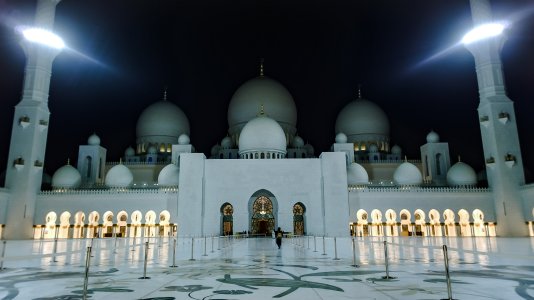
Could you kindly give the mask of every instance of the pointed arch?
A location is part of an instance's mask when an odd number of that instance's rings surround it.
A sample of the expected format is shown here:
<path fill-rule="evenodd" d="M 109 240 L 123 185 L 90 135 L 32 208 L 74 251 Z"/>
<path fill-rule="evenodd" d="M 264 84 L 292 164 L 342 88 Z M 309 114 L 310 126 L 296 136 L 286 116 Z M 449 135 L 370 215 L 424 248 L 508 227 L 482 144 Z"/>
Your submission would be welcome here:
<path fill-rule="evenodd" d="M 70 212 L 66 211 L 65 211 L 61 214 L 60 219 L 60 226 L 58 236 L 58 238 L 69 238 L 70 220 L 71 215 Z"/>
<path fill-rule="evenodd" d="M 234 209 L 231 203 L 226 202 L 221 206 L 220 210 L 221 216 L 221 225 L 220 227 L 221 235 L 227 236 L 228 235 L 233 235 L 233 217 Z"/>
<path fill-rule="evenodd" d="M 298 202 L 293 205 L 293 233 L 296 235 L 304 235 L 306 230 L 305 229 L 305 216 L 306 208 L 304 204 L 300 202 Z"/>

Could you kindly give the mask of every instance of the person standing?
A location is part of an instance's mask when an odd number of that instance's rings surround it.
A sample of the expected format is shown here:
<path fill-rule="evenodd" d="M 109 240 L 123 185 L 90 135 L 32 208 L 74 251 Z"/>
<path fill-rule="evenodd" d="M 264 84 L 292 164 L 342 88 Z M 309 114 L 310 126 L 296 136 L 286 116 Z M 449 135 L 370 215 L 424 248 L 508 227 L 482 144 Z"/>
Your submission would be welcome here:
<path fill-rule="evenodd" d="M 282 242 L 283 232 L 279 226 L 278 228 L 275 232 L 276 243 L 278 247 L 279 250 L 281 247 Z"/>

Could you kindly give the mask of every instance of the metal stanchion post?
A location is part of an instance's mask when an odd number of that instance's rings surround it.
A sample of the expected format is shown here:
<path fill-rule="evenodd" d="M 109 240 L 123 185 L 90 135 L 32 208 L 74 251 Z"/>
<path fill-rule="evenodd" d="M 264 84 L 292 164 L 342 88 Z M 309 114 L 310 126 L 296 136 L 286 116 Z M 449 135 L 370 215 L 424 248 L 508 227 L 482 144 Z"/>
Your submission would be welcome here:
<path fill-rule="evenodd" d="M 388 256 L 388 252 L 387 241 L 382 242 L 384 243 L 385 258 L 385 262 L 386 276 L 381 277 L 384 279 L 395 279 L 396 277 L 389 276 L 389 269 Z"/>
<path fill-rule="evenodd" d="M 88 282 L 88 278 L 90 263 L 91 253 L 92 247 L 90 246 L 88 247 L 87 248 L 86 258 L 85 273 L 84 279 L 83 294 L 83 300 L 86 300 L 87 298 Z"/>
<path fill-rule="evenodd" d="M 453 300 L 452 295 L 452 290 L 450 277 L 449 270 L 448 249 L 447 251 L 447 245 L 443 245 L 444 260 L 445 268 L 446 281 L 447 285 L 448 298 L 442 300 Z"/>
<path fill-rule="evenodd" d="M 57 262 L 56 255 L 57 251 L 57 247 L 58 239 L 57 237 L 54 239 L 53 254 L 51 262 Z"/>
<path fill-rule="evenodd" d="M 192 261 L 195 261 L 193 254 L 194 248 L 194 237 L 192 237 L 191 240 L 191 258 L 188 260 Z"/>
<path fill-rule="evenodd" d="M 147 266 L 148 255 L 149 245 L 149 241 L 145 242 L 145 250 L 144 263 L 144 267 L 143 276 L 138 279 L 149 279 L 151 278 L 146 276 Z"/>
<path fill-rule="evenodd" d="M 308 244 L 307 248 L 309 251 L 310 247 L 310 238 L 311 237 L 307 236 L 307 244 Z"/>
<path fill-rule="evenodd" d="M 203 256 L 207 256 L 207 238 L 205 235 L 204 240 L 204 252 Z"/>
<path fill-rule="evenodd" d="M 352 239 L 352 246 L 353 258 L 353 262 L 352 266 L 354 267 L 358 267 L 360 266 L 356 264 L 356 257 L 355 248 L 356 250 L 355 244 L 355 240 L 353 236 Z"/>
<path fill-rule="evenodd" d="M 211 253 L 215 252 L 214 251 L 214 237 L 212 234 L 211 241 Z"/>
<path fill-rule="evenodd" d="M 316 236 L 312 237 L 314 238 L 314 252 L 317 252 L 316 245 Z"/>
<path fill-rule="evenodd" d="M 337 241 L 335 236 L 334 238 L 334 242 L 335 258 L 332 260 L 339 260 L 337 253 Z"/>
<path fill-rule="evenodd" d="M 218 243 L 217 241 L 217 250 L 218 250 L 222 249 L 220 247 L 220 236 L 218 236 L 217 239 Z"/>
<path fill-rule="evenodd" d="M 177 242 L 176 237 L 173 242 L 173 264 L 169 267 L 177 267 L 176 262 L 175 264 L 176 254 L 176 250 Z"/>
<path fill-rule="evenodd" d="M 325 246 L 325 236 L 322 237 L 323 243 L 322 242 L 323 246 L 323 251 L 322 255 L 326 255 Z"/>
<path fill-rule="evenodd" d="M 0 265 L 0 270 L 4 269 L 3 268 L 5 254 L 6 246 L 7 241 L 4 240 L 3 242 L 2 249 Z"/>

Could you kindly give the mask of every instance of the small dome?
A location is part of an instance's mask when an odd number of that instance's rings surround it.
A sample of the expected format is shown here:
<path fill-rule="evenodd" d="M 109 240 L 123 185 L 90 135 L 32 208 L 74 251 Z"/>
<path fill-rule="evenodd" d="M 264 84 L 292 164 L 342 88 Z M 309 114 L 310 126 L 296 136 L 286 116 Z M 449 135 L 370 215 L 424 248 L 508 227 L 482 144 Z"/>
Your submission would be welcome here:
<path fill-rule="evenodd" d="M 416 186 L 422 184 L 422 175 L 419 169 L 413 164 L 408 162 L 404 162 L 398 166 L 393 175 L 393 179 L 396 185 L 405 186 Z"/>
<path fill-rule="evenodd" d="M 181 145 L 186 145 L 190 144 L 190 139 L 188 135 L 184 133 L 182 134 L 178 137 L 178 144 Z"/>
<path fill-rule="evenodd" d="M 78 170 L 69 164 L 67 164 L 58 169 L 54 174 L 52 178 L 52 182 L 51 184 L 53 188 L 58 189 L 74 189 L 79 187 L 81 183 L 81 176 Z"/>
<path fill-rule="evenodd" d="M 447 173 L 447 182 L 449 186 L 472 186 L 477 184 L 477 176 L 473 168 L 466 164 L 462 162 L 458 162 L 452 166 Z"/>
<path fill-rule="evenodd" d="M 286 139 L 285 134 L 278 122 L 263 114 L 249 121 L 242 130 L 239 139 L 239 153 L 246 152 L 267 151 L 286 152 Z"/>
<path fill-rule="evenodd" d="M 211 149 L 211 155 L 214 156 L 218 154 L 221 148 L 221 146 L 216 144 L 217 145 L 214 145 Z"/>
<path fill-rule="evenodd" d="M 88 142 L 87 140 L 88 145 L 100 145 L 101 140 L 100 139 L 98 135 L 95 134 L 97 133 L 93 133 L 90 137 L 89 135 Z"/>
<path fill-rule="evenodd" d="M 105 185 L 109 187 L 116 188 L 123 188 L 130 187 L 133 182 L 133 176 L 130 170 L 125 166 L 120 164 L 111 168 L 107 173 L 105 179 Z"/>
<path fill-rule="evenodd" d="M 308 155 L 309 156 L 314 156 L 314 147 L 310 144 L 305 144 L 304 146 L 304 150 L 305 148 Z"/>
<path fill-rule="evenodd" d="M 394 145 L 391 149 L 391 153 L 393 154 L 400 155 L 402 154 L 402 150 L 400 146 L 396 145 Z"/>
<path fill-rule="evenodd" d="M 159 101 L 147 107 L 141 114 L 137 122 L 136 132 L 137 136 L 137 143 L 145 143 L 170 144 L 175 143 L 178 138 L 182 133 L 189 134 L 190 132 L 189 122 L 183 111 L 176 105 L 168 101 L 162 100 L 164 101 Z"/>
<path fill-rule="evenodd" d="M 431 132 L 427 134 L 426 139 L 427 143 L 438 143 L 440 140 L 440 138 L 438 134 L 432 130 Z"/>
<path fill-rule="evenodd" d="M 375 144 L 371 144 L 369 147 L 369 152 L 372 153 L 377 153 L 378 151 L 378 146 Z"/>
<path fill-rule="evenodd" d="M 369 182 L 369 177 L 367 172 L 364 168 L 364 167 L 357 163 L 352 163 L 348 166 L 347 171 L 347 175 L 348 185 L 367 185 Z"/>
<path fill-rule="evenodd" d="M 158 176 L 158 184 L 160 187 L 173 186 L 178 186 L 179 182 L 179 168 L 174 164 L 170 164 L 166 166 L 160 171 L 160 172 Z"/>
<path fill-rule="evenodd" d="M 150 154 L 157 154 L 157 148 L 153 145 L 152 145 L 148 148 L 147 153 Z"/>
<path fill-rule="evenodd" d="M 341 132 L 337 134 L 335 138 L 335 142 L 338 143 L 347 143 L 348 140 L 346 135 L 343 133 Z"/>
<path fill-rule="evenodd" d="M 303 139 L 299 136 L 295 136 L 293 139 L 292 143 L 292 147 L 297 148 L 302 148 L 304 145 L 305 144 Z"/>
<path fill-rule="evenodd" d="M 128 157 L 135 156 L 135 151 L 130 145 L 125 151 L 124 155 L 126 156 L 124 157 Z"/>
<path fill-rule="evenodd" d="M 233 142 L 231 137 L 227 136 L 226 137 L 225 136 L 221 142 L 221 147 L 224 149 L 229 149 L 233 148 Z"/>
<path fill-rule="evenodd" d="M 229 104 L 228 111 L 228 121 L 231 133 L 233 133 L 233 129 L 244 125 L 249 121 L 255 118 L 259 108 L 262 104 L 267 109 L 270 117 L 280 123 L 295 128 L 297 120 L 297 110 L 293 98 L 287 89 L 279 82 L 266 76 L 259 76 L 244 83 L 236 90 Z"/>

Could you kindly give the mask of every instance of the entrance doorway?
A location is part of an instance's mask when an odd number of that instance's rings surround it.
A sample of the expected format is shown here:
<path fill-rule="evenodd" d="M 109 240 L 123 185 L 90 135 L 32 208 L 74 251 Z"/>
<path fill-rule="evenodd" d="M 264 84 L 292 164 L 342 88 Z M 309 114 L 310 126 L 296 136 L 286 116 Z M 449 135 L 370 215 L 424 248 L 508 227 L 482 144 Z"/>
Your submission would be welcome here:
<path fill-rule="evenodd" d="M 256 198 L 253 204 L 252 210 L 253 210 L 251 226 L 251 230 L 252 234 L 270 236 L 274 229 L 275 225 L 275 221 L 273 211 L 273 206 L 272 202 L 268 197 L 264 196 L 260 196 Z"/>

